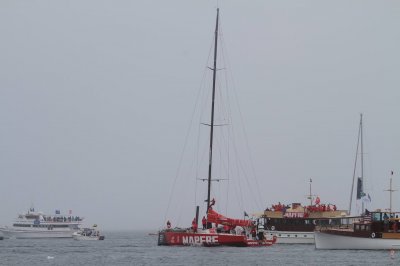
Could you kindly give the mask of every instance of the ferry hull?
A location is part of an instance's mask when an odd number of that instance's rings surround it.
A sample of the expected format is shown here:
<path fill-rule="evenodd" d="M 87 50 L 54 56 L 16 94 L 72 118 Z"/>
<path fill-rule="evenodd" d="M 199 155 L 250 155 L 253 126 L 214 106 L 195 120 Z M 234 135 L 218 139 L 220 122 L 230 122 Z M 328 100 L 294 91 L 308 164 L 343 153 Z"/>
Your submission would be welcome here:
<path fill-rule="evenodd" d="M 42 230 L 44 231 L 36 230 L 29 231 L 27 230 L 20 230 L 6 229 L 2 228 L 0 230 L 3 234 L 5 238 L 27 239 L 48 238 L 72 238 L 72 236 L 75 231 L 71 230 L 65 231 L 66 230 L 61 231 L 53 230 Z"/>
<path fill-rule="evenodd" d="M 315 231 L 315 245 L 316 249 L 350 249 L 365 250 L 396 249 L 400 249 L 400 239 L 393 239 L 373 238 L 359 237 L 339 235 L 331 234 L 332 233 L 319 232 Z"/>
<path fill-rule="evenodd" d="M 271 239 L 267 239 L 263 241 L 248 239 L 243 235 L 237 235 L 218 233 L 204 233 L 184 232 L 164 231 L 160 231 L 159 234 L 158 245 L 181 246 L 227 246 L 246 247 L 269 246 L 276 242 L 276 238 Z"/>
<path fill-rule="evenodd" d="M 306 232 L 286 231 L 267 231 L 268 236 L 276 236 L 277 238 L 277 243 L 282 244 L 313 244 L 315 243 L 314 238 L 314 232 Z"/>

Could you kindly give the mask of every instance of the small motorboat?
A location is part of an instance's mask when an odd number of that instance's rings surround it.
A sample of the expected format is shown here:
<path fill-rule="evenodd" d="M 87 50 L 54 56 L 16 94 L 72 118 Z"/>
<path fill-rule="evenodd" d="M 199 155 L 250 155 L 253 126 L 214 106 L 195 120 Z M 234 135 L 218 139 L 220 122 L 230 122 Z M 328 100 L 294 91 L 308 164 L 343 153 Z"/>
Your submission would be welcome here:
<path fill-rule="evenodd" d="M 91 228 L 83 228 L 73 234 L 73 239 L 78 240 L 104 240 L 105 238 L 96 227 L 97 227 L 96 225 Z"/>

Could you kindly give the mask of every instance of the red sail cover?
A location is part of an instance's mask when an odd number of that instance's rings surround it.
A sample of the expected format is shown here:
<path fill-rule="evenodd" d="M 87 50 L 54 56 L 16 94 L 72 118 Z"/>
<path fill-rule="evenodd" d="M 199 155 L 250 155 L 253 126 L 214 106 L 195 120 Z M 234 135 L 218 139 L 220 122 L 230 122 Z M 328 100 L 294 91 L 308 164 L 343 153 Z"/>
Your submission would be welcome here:
<path fill-rule="evenodd" d="M 207 218 L 208 222 L 213 223 L 227 225 L 232 227 L 239 226 L 250 227 L 254 226 L 252 222 L 253 221 L 248 220 L 234 219 L 226 217 L 218 213 L 212 209 L 211 208 L 208 210 L 208 214 Z"/>

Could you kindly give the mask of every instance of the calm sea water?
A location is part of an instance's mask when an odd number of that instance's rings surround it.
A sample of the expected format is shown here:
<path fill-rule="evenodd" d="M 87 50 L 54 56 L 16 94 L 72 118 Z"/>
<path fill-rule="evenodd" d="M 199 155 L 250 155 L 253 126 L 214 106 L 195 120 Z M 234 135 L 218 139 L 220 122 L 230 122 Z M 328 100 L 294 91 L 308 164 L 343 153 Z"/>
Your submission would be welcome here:
<path fill-rule="evenodd" d="M 400 265 L 400 250 L 391 257 L 389 251 L 338 251 L 316 250 L 313 245 L 275 245 L 271 247 L 257 248 L 245 248 L 223 247 L 210 248 L 202 247 L 157 247 L 157 236 L 149 236 L 147 232 L 104 232 L 107 240 L 101 241 L 75 241 L 71 239 L 47 240 L 27 240 L 7 239 L 0 241 L 0 265 L 107 265 L 230 265 L 317 265 Z"/>

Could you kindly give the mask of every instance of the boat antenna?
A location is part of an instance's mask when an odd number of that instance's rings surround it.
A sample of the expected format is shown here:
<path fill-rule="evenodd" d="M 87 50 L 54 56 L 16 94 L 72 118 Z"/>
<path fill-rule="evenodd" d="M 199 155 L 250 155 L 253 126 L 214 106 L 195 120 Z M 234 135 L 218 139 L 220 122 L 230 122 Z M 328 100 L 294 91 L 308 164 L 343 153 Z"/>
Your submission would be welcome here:
<path fill-rule="evenodd" d="M 309 184 L 309 195 L 305 195 L 308 197 L 306 198 L 310 200 L 310 206 L 314 205 L 312 204 L 313 200 L 313 196 L 316 196 L 312 194 L 312 180 L 310 177 Z"/>
<path fill-rule="evenodd" d="M 392 183 L 393 171 L 391 171 L 390 184 L 390 185 L 389 189 L 388 189 L 384 191 L 388 191 L 390 194 L 390 200 L 389 211 L 391 214 L 392 210 L 392 193 L 398 190 L 391 189 L 393 188 L 392 187 Z"/>
<path fill-rule="evenodd" d="M 207 214 L 210 207 L 210 194 L 211 190 L 212 172 L 212 160 L 213 144 L 213 140 L 214 118 L 214 114 L 215 92 L 216 81 L 217 61 L 217 48 L 218 32 L 219 12 L 219 8 L 217 8 L 216 24 L 215 31 L 214 55 L 214 61 L 212 70 L 213 72 L 212 94 L 211 118 L 210 129 L 210 136 L 209 157 L 208 182 L 207 204 Z"/>

